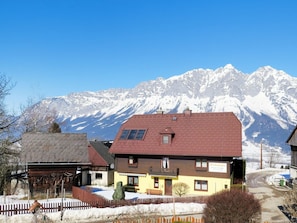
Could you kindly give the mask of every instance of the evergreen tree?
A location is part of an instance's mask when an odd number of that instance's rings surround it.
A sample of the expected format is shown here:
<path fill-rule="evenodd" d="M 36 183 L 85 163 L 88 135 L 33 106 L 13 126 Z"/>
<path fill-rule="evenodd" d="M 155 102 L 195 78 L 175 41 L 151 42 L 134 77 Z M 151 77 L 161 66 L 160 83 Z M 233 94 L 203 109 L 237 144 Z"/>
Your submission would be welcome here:
<path fill-rule="evenodd" d="M 49 129 L 49 133 L 61 133 L 61 129 L 58 123 L 54 122 L 50 125 Z"/>

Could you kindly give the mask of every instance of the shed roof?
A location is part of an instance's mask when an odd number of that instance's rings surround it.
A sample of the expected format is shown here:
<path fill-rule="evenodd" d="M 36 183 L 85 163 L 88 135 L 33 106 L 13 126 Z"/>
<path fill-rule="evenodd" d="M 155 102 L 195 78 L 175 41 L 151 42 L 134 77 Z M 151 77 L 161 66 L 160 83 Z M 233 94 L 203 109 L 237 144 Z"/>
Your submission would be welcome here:
<path fill-rule="evenodd" d="M 242 125 L 236 116 L 231 112 L 203 113 L 193 113 L 188 111 L 184 113 L 172 114 L 156 114 L 134 115 L 122 125 L 111 147 L 110 152 L 116 154 L 135 154 L 158 155 L 171 155 L 194 156 L 207 156 L 230 157 L 242 157 Z M 142 140 L 124 140 L 120 139 L 122 131 L 129 129 L 145 129 L 146 131 Z M 161 135 L 167 132 L 173 136 L 172 143 L 166 144 L 162 144 Z"/>
<path fill-rule="evenodd" d="M 90 163 L 88 158 L 88 142 L 86 134 L 66 133 L 24 133 L 21 140 L 22 147 L 21 158 L 22 162 L 41 163 Z"/>

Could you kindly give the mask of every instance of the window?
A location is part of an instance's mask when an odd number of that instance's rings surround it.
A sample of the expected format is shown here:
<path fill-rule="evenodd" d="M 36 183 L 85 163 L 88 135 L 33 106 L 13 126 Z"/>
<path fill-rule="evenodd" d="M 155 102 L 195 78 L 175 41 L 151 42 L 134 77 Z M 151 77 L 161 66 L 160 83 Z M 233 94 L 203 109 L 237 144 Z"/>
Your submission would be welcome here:
<path fill-rule="evenodd" d="M 208 182 L 203 180 L 195 180 L 194 183 L 194 189 L 196 190 L 207 191 L 208 189 Z"/>
<path fill-rule="evenodd" d="M 141 129 L 143 130 L 138 130 L 138 131 L 135 138 L 137 140 L 142 140 L 145 133 L 145 130 Z"/>
<path fill-rule="evenodd" d="M 169 135 L 163 135 L 162 138 L 162 143 L 164 144 L 168 144 L 169 142 Z"/>
<path fill-rule="evenodd" d="M 128 140 L 134 139 L 136 135 L 137 131 L 138 130 L 130 130 L 130 132 L 128 136 Z"/>
<path fill-rule="evenodd" d="M 121 135 L 120 138 L 121 139 L 126 139 L 129 133 L 129 130 L 123 130 Z"/>
<path fill-rule="evenodd" d="M 128 160 L 128 164 L 131 165 L 136 165 L 137 163 L 137 158 L 133 156 L 129 156 Z"/>
<path fill-rule="evenodd" d="M 144 129 L 138 129 L 140 130 L 134 129 L 124 129 L 124 131 L 123 129 L 120 137 L 120 140 L 142 140 L 145 134 L 146 130 Z"/>
<path fill-rule="evenodd" d="M 159 179 L 160 178 L 156 177 L 154 179 L 154 188 L 159 188 Z"/>
<path fill-rule="evenodd" d="M 207 168 L 208 167 L 207 160 L 205 159 L 196 159 L 196 168 Z"/>
<path fill-rule="evenodd" d="M 95 176 L 96 179 L 102 179 L 102 173 L 96 173 Z"/>
<path fill-rule="evenodd" d="M 170 158 L 167 157 L 163 158 L 162 163 L 162 168 L 165 169 L 169 169 L 169 159 Z"/>
<path fill-rule="evenodd" d="M 138 176 L 128 176 L 128 185 L 133 186 L 138 186 Z"/>
<path fill-rule="evenodd" d="M 161 137 L 160 139 L 162 144 L 171 144 L 173 139 L 175 135 L 174 131 L 170 128 L 172 127 L 167 127 L 165 128 L 159 132 Z"/>

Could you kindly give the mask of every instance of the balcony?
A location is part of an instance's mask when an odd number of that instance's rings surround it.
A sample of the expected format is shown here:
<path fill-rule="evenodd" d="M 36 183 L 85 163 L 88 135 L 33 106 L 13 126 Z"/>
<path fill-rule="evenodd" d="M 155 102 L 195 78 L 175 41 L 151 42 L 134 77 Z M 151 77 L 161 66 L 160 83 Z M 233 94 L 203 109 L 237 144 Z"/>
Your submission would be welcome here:
<path fill-rule="evenodd" d="M 161 176 L 174 178 L 178 176 L 179 174 L 179 168 L 158 168 L 150 167 L 148 173 L 152 176 L 160 177 Z"/>

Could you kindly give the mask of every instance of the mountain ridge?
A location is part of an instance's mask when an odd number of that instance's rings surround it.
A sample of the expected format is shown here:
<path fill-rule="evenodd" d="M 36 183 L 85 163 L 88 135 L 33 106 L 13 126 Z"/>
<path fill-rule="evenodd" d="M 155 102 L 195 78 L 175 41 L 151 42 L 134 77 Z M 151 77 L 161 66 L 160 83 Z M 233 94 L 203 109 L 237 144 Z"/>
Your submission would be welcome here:
<path fill-rule="evenodd" d="M 120 88 L 116 89 L 110 89 L 94 92 L 89 91 L 72 93 L 65 96 L 44 99 L 36 105 L 56 111 L 63 132 L 87 132 L 89 138 L 106 139 L 113 139 L 118 129 L 122 123 L 134 114 L 154 113 L 160 108 L 167 113 L 181 113 L 184 109 L 188 108 L 195 112 L 214 112 L 231 111 L 238 117 L 243 126 L 243 141 L 261 142 L 264 138 L 270 146 L 280 146 L 287 151 L 286 140 L 297 123 L 297 79 L 287 74 L 281 70 L 277 70 L 270 66 L 264 66 L 249 74 L 237 70 L 231 63 L 213 70 L 200 68 L 191 70 L 179 75 L 175 75 L 165 79 L 161 77 L 156 79 L 140 83 L 133 88 L 129 89 Z"/>

